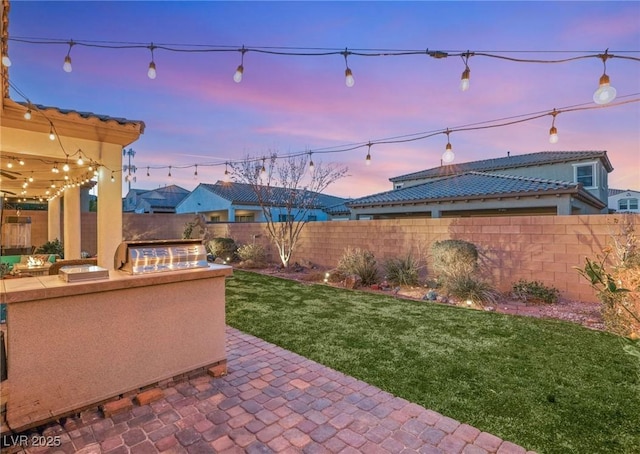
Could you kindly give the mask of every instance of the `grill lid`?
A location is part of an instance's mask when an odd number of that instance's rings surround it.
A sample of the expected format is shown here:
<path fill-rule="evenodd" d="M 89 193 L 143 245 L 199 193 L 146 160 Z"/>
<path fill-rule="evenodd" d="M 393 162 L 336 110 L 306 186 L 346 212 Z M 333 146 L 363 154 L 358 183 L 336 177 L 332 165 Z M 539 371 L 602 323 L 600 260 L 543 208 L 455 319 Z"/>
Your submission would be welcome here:
<path fill-rule="evenodd" d="M 181 239 L 177 240 L 125 241 L 118 246 L 114 260 L 114 267 L 133 274 L 140 274 L 208 267 L 205 247 L 200 239 Z"/>

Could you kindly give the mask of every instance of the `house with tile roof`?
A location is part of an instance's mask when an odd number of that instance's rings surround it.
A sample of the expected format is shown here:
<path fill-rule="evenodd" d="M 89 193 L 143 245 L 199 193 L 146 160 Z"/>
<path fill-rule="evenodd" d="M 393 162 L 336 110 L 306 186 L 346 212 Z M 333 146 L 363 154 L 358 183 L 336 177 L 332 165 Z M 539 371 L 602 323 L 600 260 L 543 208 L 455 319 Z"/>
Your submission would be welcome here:
<path fill-rule="evenodd" d="M 542 152 L 520 155 L 508 155 L 504 157 L 437 167 L 392 178 L 393 190 L 349 201 L 346 205 L 351 211 L 351 219 L 377 219 L 411 217 L 438 217 L 593 214 L 607 212 L 608 175 L 613 169 L 605 151 L 579 151 L 575 152 Z"/>
<path fill-rule="evenodd" d="M 135 189 L 131 189 L 127 194 L 123 200 L 123 212 L 148 213 L 176 213 L 176 206 L 191 193 L 189 191 L 176 185 L 171 185 L 151 190 Z"/>
<path fill-rule="evenodd" d="M 250 184 L 218 181 L 214 184 L 200 183 L 186 198 L 180 202 L 176 208 L 176 213 L 187 213 L 202 214 L 208 222 L 265 222 L 266 220 L 257 195 Z M 273 220 L 285 220 L 284 216 L 291 215 L 295 217 L 305 215 L 308 221 L 325 221 L 331 219 L 331 213 L 326 209 L 346 203 L 346 199 L 320 193 L 312 193 L 313 205 L 308 205 L 305 201 L 310 192 L 301 189 L 295 190 L 299 203 L 290 210 L 286 205 L 291 202 L 290 190 L 279 187 L 264 187 L 264 197 L 271 209 Z"/>
<path fill-rule="evenodd" d="M 628 190 L 615 189 L 609 188 L 608 207 L 611 212 L 632 213 L 640 213 L 640 191 L 626 189 Z"/>

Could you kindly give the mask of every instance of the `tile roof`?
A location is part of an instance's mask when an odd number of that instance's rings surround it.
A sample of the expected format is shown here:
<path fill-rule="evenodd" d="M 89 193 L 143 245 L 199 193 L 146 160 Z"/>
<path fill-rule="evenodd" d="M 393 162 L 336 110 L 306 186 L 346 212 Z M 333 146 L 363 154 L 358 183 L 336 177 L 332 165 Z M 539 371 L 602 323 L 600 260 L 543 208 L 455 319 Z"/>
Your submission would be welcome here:
<path fill-rule="evenodd" d="M 638 193 L 640 192 L 640 191 L 636 190 L 626 189 L 619 189 L 609 188 L 608 191 L 608 195 L 609 197 L 623 193 L 629 192 Z"/>
<path fill-rule="evenodd" d="M 190 194 L 190 191 L 176 185 L 172 185 L 150 190 L 135 190 L 137 194 L 142 200 L 137 203 L 140 208 L 141 203 L 146 202 L 152 207 L 157 208 L 175 208 L 184 198 Z"/>
<path fill-rule="evenodd" d="M 582 161 L 588 159 L 601 159 L 608 172 L 612 172 L 613 168 L 607 156 L 607 151 L 545 151 L 519 155 L 511 155 L 504 157 L 441 166 L 388 179 L 393 183 L 426 178 L 433 178 L 459 174 L 470 171 L 478 171 L 482 172 L 491 171 L 497 171 L 505 169 L 530 166 L 551 164 L 563 162 Z"/>
<path fill-rule="evenodd" d="M 523 194 L 534 194 L 568 192 L 582 192 L 586 197 L 597 200 L 584 191 L 579 183 L 489 173 L 472 171 L 461 174 L 450 176 L 401 189 L 392 190 L 349 201 L 346 206 L 353 207 L 371 205 L 380 205 L 419 201 L 424 202 L 448 200 L 450 199 L 499 197 L 508 195 Z"/>
<path fill-rule="evenodd" d="M 251 185 L 242 183 L 217 181 L 215 184 L 210 184 L 202 183 L 201 185 L 215 194 L 230 201 L 235 204 L 250 204 L 254 205 L 259 203 L 258 198 Z M 317 196 L 316 203 L 313 207 L 318 208 L 328 207 L 344 203 L 347 199 L 299 189 L 295 190 L 300 198 L 308 192 Z M 270 192 L 269 199 L 269 203 L 274 206 L 283 206 L 289 198 L 289 190 L 281 187 L 262 187 L 266 192 L 267 188 Z"/>
<path fill-rule="evenodd" d="M 132 125 L 141 125 L 143 131 L 145 126 L 144 121 L 138 120 L 131 120 L 121 117 L 111 117 L 111 116 L 84 111 L 79 111 L 71 109 L 64 109 L 56 107 L 23 102 L 18 102 L 18 104 L 28 107 L 34 108 L 41 111 L 54 111 L 64 115 L 76 115 L 82 118 L 89 119 L 97 119 L 104 122 L 114 122 L 123 125 L 131 124 Z"/>

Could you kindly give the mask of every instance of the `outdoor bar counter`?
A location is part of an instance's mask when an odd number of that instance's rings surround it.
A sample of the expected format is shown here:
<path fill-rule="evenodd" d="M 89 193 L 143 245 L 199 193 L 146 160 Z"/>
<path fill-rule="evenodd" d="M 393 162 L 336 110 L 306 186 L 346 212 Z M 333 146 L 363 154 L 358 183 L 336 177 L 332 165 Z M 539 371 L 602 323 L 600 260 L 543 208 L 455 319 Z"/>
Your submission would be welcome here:
<path fill-rule="evenodd" d="M 134 275 L 110 269 L 108 279 L 68 283 L 56 275 L 0 280 L 1 302 L 7 303 L 7 361 L 9 395 L 7 405 L 7 421 L 12 430 L 22 430 L 169 379 L 185 373 L 225 362 L 225 277 L 232 275 L 232 267 L 212 264 L 205 268 Z"/>

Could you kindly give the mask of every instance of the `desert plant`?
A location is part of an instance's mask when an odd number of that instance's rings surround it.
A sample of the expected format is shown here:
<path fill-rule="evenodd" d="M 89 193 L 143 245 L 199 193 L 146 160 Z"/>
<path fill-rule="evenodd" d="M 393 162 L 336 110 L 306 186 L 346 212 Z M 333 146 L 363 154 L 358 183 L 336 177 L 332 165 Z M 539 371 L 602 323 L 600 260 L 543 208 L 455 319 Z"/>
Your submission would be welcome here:
<path fill-rule="evenodd" d="M 10 273 L 10 268 L 9 264 L 5 263 L 0 263 L 0 278 L 1 278 Z"/>
<path fill-rule="evenodd" d="M 57 238 L 51 241 L 48 241 L 38 248 L 36 249 L 35 253 L 42 254 L 57 254 L 61 258 L 63 258 L 64 248 L 61 242 Z"/>
<path fill-rule="evenodd" d="M 403 258 L 393 258 L 386 261 L 385 260 L 384 267 L 386 277 L 389 282 L 395 285 L 416 286 L 419 281 L 419 271 L 421 267 L 420 263 L 410 253 Z"/>
<path fill-rule="evenodd" d="M 355 275 L 360 278 L 362 285 L 369 285 L 373 284 L 377 281 L 378 275 L 377 263 L 374 254 L 370 251 L 364 249 L 348 247 L 344 252 L 338 263 L 337 270 L 341 273 L 348 275 Z"/>
<path fill-rule="evenodd" d="M 538 281 L 528 281 L 524 279 L 520 279 L 512 285 L 512 293 L 515 298 L 527 302 L 527 301 L 534 302 L 543 302 L 548 304 L 552 304 L 558 302 L 559 290 L 553 287 L 549 287 Z"/>
<path fill-rule="evenodd" d="M 266 252 L 263 246 L 258 244 L 246 244 L 239 247 L 236 252 L 237 255 L 243 262 L 252 264 L 253 266 L 258 267 L 263 266 L 266 262 Z"/>
<path fill-rule="evenodd" d="M 487 282 L 471 274 L 454 276 L 449 278 L 445 281 L 444 286 L 445 291 L 451 296 L 460 301 L 469 301 L 482 306 L 486 303 L 494 304 L 498 301 L 499 293 Z"/>
<path fill-rule="evenodd" d="M 466 241 L 450 239 L 436 242 L 432 245 L 431 249 L 434 271 L 441 279 L 446 280 L 450 277 L 454 277 L 474 274 L 477 270 L 478 254 L 478 250 L 474 244 Z"/>
<path fill-rule="evenodd" d="M 219 237 L 215 238 L 208 242 L 207 246 L 211 254 L 215 257 L 219 257 L 227 261 L 232 261 L 236 259 L 236 253 L 238 248 L 235 242 L 232 238 L 223 238 Z"/>

